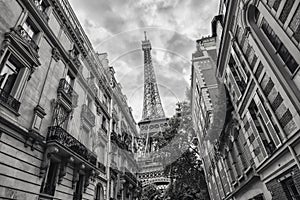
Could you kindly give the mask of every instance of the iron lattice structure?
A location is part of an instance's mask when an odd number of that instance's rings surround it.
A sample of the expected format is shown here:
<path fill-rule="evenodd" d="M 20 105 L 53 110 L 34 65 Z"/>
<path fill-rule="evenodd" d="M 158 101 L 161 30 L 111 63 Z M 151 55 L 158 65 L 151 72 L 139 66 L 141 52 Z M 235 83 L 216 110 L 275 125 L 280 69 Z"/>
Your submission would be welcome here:
<path fill-rule="evenodd" d="M 145 33 L 145 39 L 142 43 L 142 49 L 144 52 L 144 98 L 143 107 L 142 120 L 149 120 L 156 119 L 165 118 L 165 114 L 162 105 L 159 93 L 155 75 L 154 68 L 152 63 L 151 54 L 151 49 L 152 49 L 150 41 L 147 39 L 146 32 Z"/>
<path fill-rule="evenodd" d="M 141 141 L 140 146 L 141 156 L 138 161 L 140 168 L 139 177 L 143 184 L 143 188 L 153 184 L 157 187 L 157 189 L 163 190 L 168 186 L 170 181 L 168 177 L 164 177 L 163 173 L 156 173 L 159 171 L 163 170 L 162 164 L 154 161 L 151 153 L 156 151 L 156 144 L 154 139 L 152 138 L 157 137 L 157 134 L 164 132 L 167 125 L 168 120 L 165 116 L 160 97 L 156 80 L 154 69 L 152 62 L 151 55 L 151 49 L 152 49 L 150 41 L 148 40 L 145 31 L 145 39 L 142 43 L 142 49 L 144 52 L 144 96 L 143 107 L 142 120 L 138 124 L 140 128 Z"/>

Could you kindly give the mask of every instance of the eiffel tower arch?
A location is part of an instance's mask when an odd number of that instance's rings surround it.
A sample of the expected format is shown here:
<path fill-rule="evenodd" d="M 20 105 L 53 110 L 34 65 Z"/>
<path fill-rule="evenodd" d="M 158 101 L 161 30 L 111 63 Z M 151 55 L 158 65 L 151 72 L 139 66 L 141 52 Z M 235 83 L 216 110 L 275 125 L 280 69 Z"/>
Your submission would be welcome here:
<path fill-rule="evenodd" d="M 142 42 L 142 49 L 144 53 L 144 96 L 143 103 L 142 120 L 138 124 L 140 131 L 140 148 L 138 152 L 138 163 L 140 168 L 139 177 L 142 183 L 143 188 L 149 185 L 155 185 L 159 189 L 163 191 L 166 189 L 170 182 L 169 178 L 164 176 L 163 171 L 163 167 L 161 163 L 155 161 L 151 155 L 158 150 L 156 145 L 158 141 L 159 136 L 163 133 L 168 125 L 168 120 L 165 116 L 160 97 L 158 88 L 154 69 L 151 56 L 151 49 L 152 49 L 150 41 L 147 38 L 146 31 L 145 34 L 145 38 Z"/>

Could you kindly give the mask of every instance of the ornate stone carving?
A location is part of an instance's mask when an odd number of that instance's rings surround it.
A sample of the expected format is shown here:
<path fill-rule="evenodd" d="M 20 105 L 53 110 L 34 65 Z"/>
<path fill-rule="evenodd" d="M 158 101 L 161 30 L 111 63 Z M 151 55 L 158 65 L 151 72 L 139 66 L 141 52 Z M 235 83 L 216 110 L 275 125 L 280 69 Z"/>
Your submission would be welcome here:
<path fill-rule="evenodd" d="M 57 63 L 59 61 L 61 56 L 59 52 L 56 48 L 53 48 L 52 51 L 52 57 Z"/>
<path fill-rule="evenodd" d="M 40 177 L 44 177 L 45 173 L 46 172 L 48 167 L 50 163 L 51 157 L 52 155 L 58 153 L 59 151 L 60 150 L 56 147 L 55 147 L 51 146 L 53 147 L 48 147 L 45 152 L 43 158 L 43 160 L 41 164 L 40 175 Z"/>

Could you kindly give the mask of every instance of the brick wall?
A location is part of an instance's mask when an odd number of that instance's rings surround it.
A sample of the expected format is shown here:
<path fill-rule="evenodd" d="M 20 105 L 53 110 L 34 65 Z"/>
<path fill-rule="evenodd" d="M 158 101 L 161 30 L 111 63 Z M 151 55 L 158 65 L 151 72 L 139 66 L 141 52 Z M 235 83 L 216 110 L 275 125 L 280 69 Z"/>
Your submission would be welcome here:
<path fill-rule="evenodd" d="M 275 179 L 274 179 L 266 184 L 268 189 L 272 194 L 273 200 L 289 200 L 286 195 L 286 194 L 282 185 L 278 180 L 276 177 Z M 300 171 L 298 167 L 296 165 L 295 167 L 287 171 L 285 174 L 292 172 L 294 172 L 293 173 L 292 177 L 295 184 L 299 192 L 300 192 Z M 279 176 L 278 178 L 280 178 Z"/>
<path fill-rule="evenodd" d="M 269 191 L 271 192 L 272 196 L 272 200 L 288 200 L 288 198 L 286 196 L 282 186 L 280 182 L 277 181 L 277 179 L 273 179 L 273 180 L 269 182 L 266 184 Z"/>
<path fill-rule="evenodd" d="M 293 177 L 293 179 L 298 191 L 300 192 L 300 171 L 298 167 L 294 167 L 293 170 L 294 173 L 292 177 Z"/>

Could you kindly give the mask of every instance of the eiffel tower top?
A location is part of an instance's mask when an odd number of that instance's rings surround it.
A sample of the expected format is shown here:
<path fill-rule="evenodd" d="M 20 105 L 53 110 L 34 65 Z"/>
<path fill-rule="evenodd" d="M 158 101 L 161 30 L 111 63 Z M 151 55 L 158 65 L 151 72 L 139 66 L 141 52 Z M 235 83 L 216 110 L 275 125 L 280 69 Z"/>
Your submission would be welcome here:
<path fill-rule="evenodd" d="M 145 36 L 145 40 L 143 41 L 142 42 L 142 49 L 144 52 L 144 99 L 143 106 L 142 121 L 165 118 L 165 116 L 160 97 L 156 80 L 154 69 L 152 62 L 151 53 L 151 49 L 152 49 L 150 41 L 147 38 L 146 32 L 144 32 Z"/>
<path fill-rule="evenodd" d="M 151 50 L 152 49 L 150 41 L 147 39 L 147 35 L 145 30 L 144 33 L 145 39 L 146 40 L 142 41 L 142 48 L 144 51 L 147 50 Z"/>

